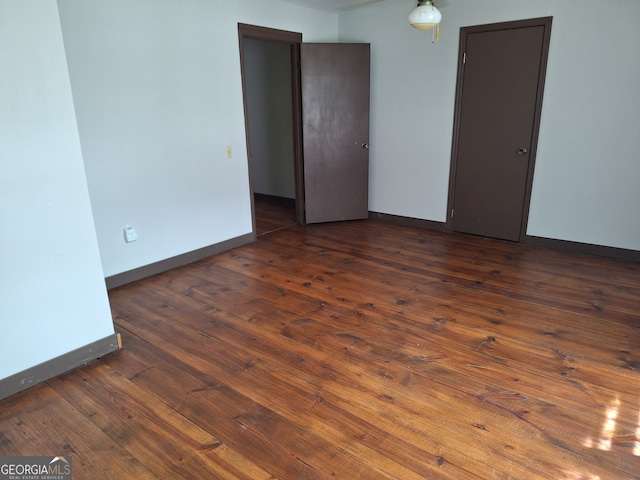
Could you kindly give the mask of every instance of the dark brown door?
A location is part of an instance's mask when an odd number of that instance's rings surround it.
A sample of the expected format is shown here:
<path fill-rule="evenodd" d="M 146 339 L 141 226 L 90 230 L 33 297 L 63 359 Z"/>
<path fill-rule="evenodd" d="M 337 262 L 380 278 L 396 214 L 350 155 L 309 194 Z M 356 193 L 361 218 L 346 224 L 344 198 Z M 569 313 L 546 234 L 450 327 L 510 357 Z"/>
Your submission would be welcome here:
<path fill-rule="evenodd" d="M 524 235 L 533 169 L 551 18 L 536 21 L 516 22 L 502 25 L 470 28 L 461 35 L 461 63 L 458 81 L 457 120 L 457 144 L 454 148 L 453 197 L 451 212 L 451 230 L 508 240 L 517 241 Z"/>
<path fill-rule="evenodd" d="M 347 220 L 368 218 L 369 124 L 370 72 L 370 48 L 368 44 L 303 44 L 301 46 L 301 71 L 305 209 L 306 223 L 314 223 Z"/>

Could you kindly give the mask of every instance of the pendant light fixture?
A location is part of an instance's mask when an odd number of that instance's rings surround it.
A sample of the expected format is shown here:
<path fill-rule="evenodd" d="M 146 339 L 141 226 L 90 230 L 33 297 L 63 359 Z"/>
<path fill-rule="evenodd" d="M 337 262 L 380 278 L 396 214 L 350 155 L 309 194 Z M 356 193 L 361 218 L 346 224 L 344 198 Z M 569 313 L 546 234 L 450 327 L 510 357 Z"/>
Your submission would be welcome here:
<path fill-rule="evenodd" d="M 412 27 L 422 30 L 428 30 L 435 27 L 434 36 L 436 42 L 439 38 L 439 24 L 442 18 L 442 14 L 440 12 L 434 5 L 433 0 L 418 0 L 417 6 L 410 14 L 408 18 Z"/>

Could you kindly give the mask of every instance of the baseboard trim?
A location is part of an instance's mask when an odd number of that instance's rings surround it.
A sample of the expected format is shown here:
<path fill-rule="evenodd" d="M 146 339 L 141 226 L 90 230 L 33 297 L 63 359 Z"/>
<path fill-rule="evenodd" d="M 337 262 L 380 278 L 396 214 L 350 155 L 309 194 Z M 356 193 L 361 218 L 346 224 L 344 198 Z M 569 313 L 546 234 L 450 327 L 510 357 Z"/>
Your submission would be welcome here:
<path fill-rule="evenodd" d="M 640 251 L 633 250 L 614 247 L 596 245 L 571 241 L 553 239 L 542 237 L 532 236 L 526 235 L 522 243 L 533 246 L 549 248 L 568 252 L 585 254 L 635 262 L 640 262 Z"/>
<path fill-rule="evenodd" d="M 255 233 L 248 234 L 183 254 L 115 275 L 105 278 L 107 288 L 111 289 L 149 277 L 163 272 L 195 262 L 214 255 L 255 241 Z"/>
<path fill-rule="evenodd" d="M 372 220 L 378 220 L 391 223 L 398 225 L 411 227 L 420 228 L 442 232 L 446 232 L 446 224 L 447 223 L 401 216 L 370 211 L 368 218 Z"/>
<path fill-rule="evenodd" d="M 46 381 L 54 377 L 67 372 L 120 349 L 121 347 L 119 335 L 115 332 L 114 334 L 92 343 L 15 374 L 0 380 L 0 400 L 6 398 L 35 385 Z"/>
<path fill-rule="evenodd" d="M 567 252 L 585 254 L 627 261 L 640 262 L 640 251 L 613 247 L 562 240 L 526 235 L 521 243 L 527 245 L 565 251 Z M 375 212 L 369 211 L 369 219 L 383 221 L 399 225 L 426 229 L 443 232 L 447 232 L 446 223 L 419 219 Z"/>

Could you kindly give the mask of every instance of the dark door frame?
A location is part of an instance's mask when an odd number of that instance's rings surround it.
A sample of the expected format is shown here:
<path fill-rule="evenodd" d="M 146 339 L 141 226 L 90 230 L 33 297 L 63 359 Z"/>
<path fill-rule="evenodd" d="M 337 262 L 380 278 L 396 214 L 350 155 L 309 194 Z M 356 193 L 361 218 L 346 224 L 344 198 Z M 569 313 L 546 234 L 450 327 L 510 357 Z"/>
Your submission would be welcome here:
<path fill-rule="evenodd" d="M 446 231 L 453 232 L 452 210 L 455 196 L 455 186 L 462 105 L 462 96 L 464 84 L 464 73 L 465 67 L 464 63 L 468 34 L 541 26 L 544 28 L 542 51 L 538 80 L 538 84 L 529 161 L 526 183 L 519 242 L 524 242 L 526 235 L 536 158 L 543 99 L 543 95 L 551 33 L 552 17 L 539 18 L 482 25 L 461 28 L 460 33 L 456 95 L 454 115 L 454 123 L 452 143 L 452 155 L 450 168 L 448 201 L 446 225 Z"/>
<path fill-rule="evenodd" d="M 254 237 L 256 232 L 255 205 L 253 197 L 253 185 L 251 164 L 252 160 L 251 155 L 249 121 L 244 59 L 244 39 L 250 39 L 287 44 L 291 46 L 292 96 L 292 103 L 294 167 L 295 187 L 296 221 L 300 224 L 305 224 L 304 182 L 303 161 L 302 124 L 300 65 L 300 45 L 302 41 L 302 33 L 293 32 L 239 23 L 238 25 L 243 101 L 245 121 L 246 145 L 248 154 L 249 180 L 250 181 L 252 218 Z"/>

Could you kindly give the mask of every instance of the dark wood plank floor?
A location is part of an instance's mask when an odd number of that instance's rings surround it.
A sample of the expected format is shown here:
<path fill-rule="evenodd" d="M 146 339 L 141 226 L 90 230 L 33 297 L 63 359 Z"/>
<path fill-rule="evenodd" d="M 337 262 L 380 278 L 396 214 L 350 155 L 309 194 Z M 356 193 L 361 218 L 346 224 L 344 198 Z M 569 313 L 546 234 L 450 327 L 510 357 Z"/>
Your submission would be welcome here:
<path fill-rule="evenodd" d="M 638 264 L 540 249 L 487 239 L 404 228 L 372 220 L 280 229 L 251 244 L 109 292 L 116 326 L 123 336 L 124 350 L 0 402 L 0 455 L 72 454 L 75 480 L 115 478 L 262 479 L 636 479 L 640 476 L 640 273 Z"/>
<path fill-rule="evenodd" d="M 254 203 L 256 219 L 256 234 L 259 236 L 273 232 L 296 225 L 296 219 L 295 200 L 284 198 L 258 194 L 254 194 Z"/>

